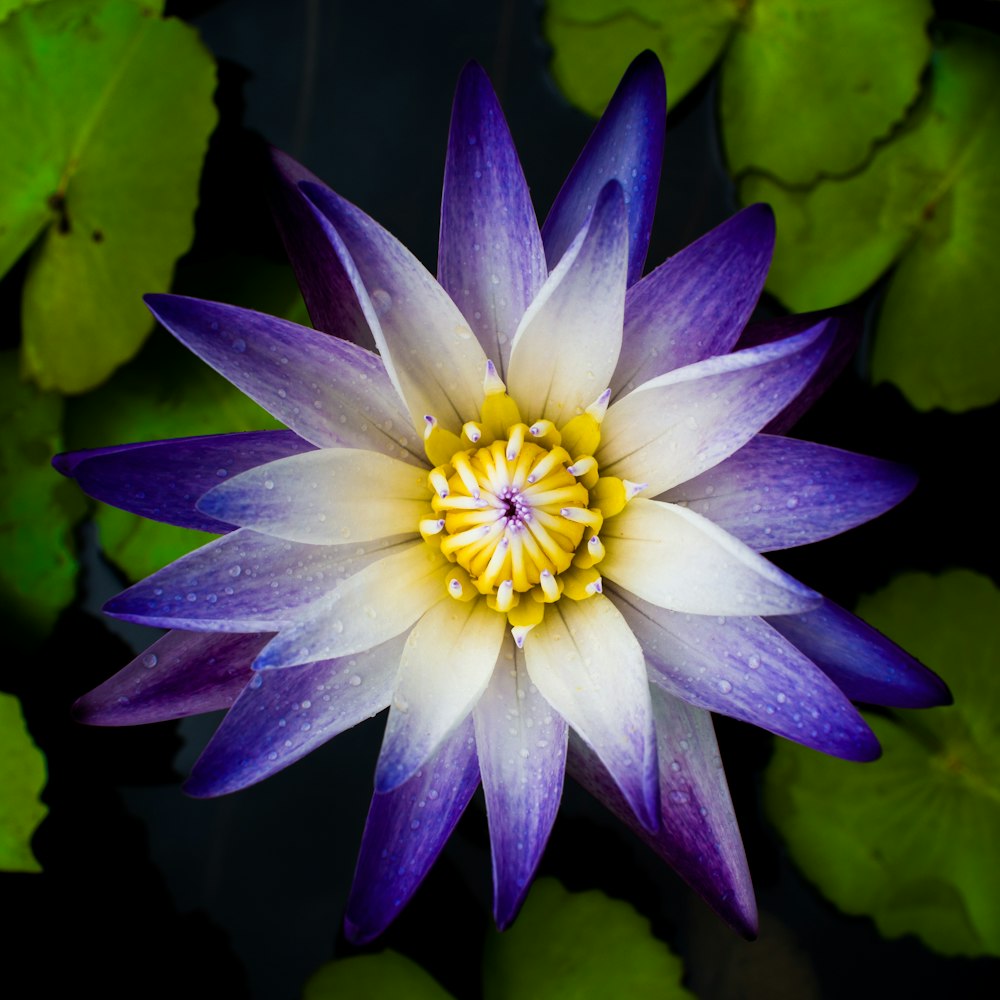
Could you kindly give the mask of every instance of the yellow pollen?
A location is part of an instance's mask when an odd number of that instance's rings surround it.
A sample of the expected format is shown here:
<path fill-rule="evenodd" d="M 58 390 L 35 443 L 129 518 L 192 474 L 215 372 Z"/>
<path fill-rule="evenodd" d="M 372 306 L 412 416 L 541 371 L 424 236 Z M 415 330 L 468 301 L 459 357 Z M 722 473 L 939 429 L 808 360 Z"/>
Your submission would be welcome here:
<path fill-rule="evenodd" d="M 484 400 L 479 420 L 465 422 L 459 436 L 441 427 L 432 416 L 425 421 L 425 448 L 435 468 L 430 472 L 431 508 L 418 524 L 426 544 L 436 546 L 454 566 L 444 578 L 447 594 L 460 601 L 484 599 L 489 607 L 507 616 L 516 642 L 522 646 L 529 632 L 542 621 L 545 606 L 561 599 L 583 600 L 601 592 L 601 578 L 596 566 L 606 555 L 599 534 L 605 518 L 617 513 L 636 491 L 613 477 L 601 477 L 593 454 L 600 442 L 600 425 L 607 403 L 607 393 L 561 428 L 545 418 L 526 424 L 493 365 L 489 365 L 484 383 Z"/>

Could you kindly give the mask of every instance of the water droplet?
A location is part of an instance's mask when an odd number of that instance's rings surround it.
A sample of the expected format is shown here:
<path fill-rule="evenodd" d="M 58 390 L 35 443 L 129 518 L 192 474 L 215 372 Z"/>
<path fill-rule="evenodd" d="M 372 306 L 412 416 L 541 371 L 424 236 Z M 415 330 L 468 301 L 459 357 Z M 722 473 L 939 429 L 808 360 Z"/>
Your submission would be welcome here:
<path fill-rule="evenodd" d="M 357 687 L 361 685 L 362 679 L 359 675 L 355 674 L 350 678 L 348 683 L 353 687 Z"/>
<path fill-rule="evenodd" d="M 143 665 L 148 669 L 152 669 L 157 665 L 158 659 L 157 655 L 152 653 L 147 653 L 142 658 Z"/>
<path fill-rule="evenodd" d="M 747 661 L 747 664 L 750 669 L 759 669 L 761 662 L 760 657 L 754 654 L 749 657 Z"/>
<path fill-rule="evenodd" d="M 800 501 L 798 497 L 793 495 L 786 500 L 786 508 L 790 510 L 794 509 L 798 506 Z"/>
<path fill-rule="evenodd" d="M 246 342 L 242 338 L 238 338 L 232 342 L 232 349 L 237 353 L 243 354 L 247 348 Z"/>
<path fill-rule="evenodd" d="M 239 577 L 242 571 L 242 568 L 238 563 L 229 569 L 229 575 L 234 578 Z"/>
<path fill-rule="evenodd" d="M 264 485 L 265 489 L 270 490 L 274 488 L 274 481 L 269 479 L 264 481 Z"/>
<path fill-rule="evenodd" d="M 733 685 L 727 680 L 722 679 L 718 683 L 718 687 L 719 691 L 725 694 L 730 693 L 733 689 Z"/>
<path fill-rule="evenodd" d="M 384 289 L 375 289 L 371 294 L 371 300 L 377 315 L 383 315 L 391 309 L 393 301 L 390 293 Z"/>
<path fill-rule="evenodd" d="M 268 760 L 273 761 L 277 759 L 278 755 L 276 751 L 272 751 L 268 753 Z"/>
<path fill-rule="evenodd" d="M 679 761 L 675 760 L 670 763 L 670 770 L 676 773 L 681 770 L 681 765 Z"/>

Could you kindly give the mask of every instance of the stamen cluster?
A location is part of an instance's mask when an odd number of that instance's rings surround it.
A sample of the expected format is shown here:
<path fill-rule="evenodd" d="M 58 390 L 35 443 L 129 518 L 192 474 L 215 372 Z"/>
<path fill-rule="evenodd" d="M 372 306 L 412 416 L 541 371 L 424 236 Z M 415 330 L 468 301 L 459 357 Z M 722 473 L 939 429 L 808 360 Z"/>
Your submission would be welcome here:
<path fill-rule="evenodd" d="M 433 416 L 426 417 L 425 450 L 435 466 L 428 477 L 433 492 L 432 515 L 420 521 L 421 534 L 455 565 L 445 578 L 449 595 L 458 600 L 484 599 L 491 608 L 508 616 L 516 642 L 521 645 L 527 632 L 542 620 L 545 606 L 565 597 L 580 601 L 602 591 L 601 575 L 596 567 L 606 554 L 599 535 L 605 519 L 618 513 L 640 487 L 613 477 L 601 477 L 593 454 L 600 441 L 600 427 L 610 394 L 606 391 L 593 405 L 560 428 L 545 418 L 527 426 L 492 363 L 488 363 L 480 421 L 465 423 L 460 437 L 442 428 Z"/>

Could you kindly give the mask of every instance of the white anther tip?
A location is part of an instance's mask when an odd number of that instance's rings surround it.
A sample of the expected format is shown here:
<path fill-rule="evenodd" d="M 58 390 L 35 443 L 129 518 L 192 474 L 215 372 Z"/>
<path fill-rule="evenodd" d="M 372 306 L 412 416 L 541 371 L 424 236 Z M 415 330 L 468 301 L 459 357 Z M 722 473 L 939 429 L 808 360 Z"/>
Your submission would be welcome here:
<path fill-rule="evenodd" d="M 632 499 L 648 486 L 648 483 L 636 483 L 623 478 L 622 482 L 625 489 L 627 499 L 630 500 Z"/>
<path fill-rule="evenodd" d="M 512 636 L 518 648 L 523 648 L 525 639 L 527 634 L 534 627 L 532 624 L 527 626 L 513 626 L 511 629 Z"/>
<path fill-rule="evenodd" d="M 591 583 L 586 585 L 585 590 L 591 595 L 603 593 L 603 585 L 601 577 Z"/>

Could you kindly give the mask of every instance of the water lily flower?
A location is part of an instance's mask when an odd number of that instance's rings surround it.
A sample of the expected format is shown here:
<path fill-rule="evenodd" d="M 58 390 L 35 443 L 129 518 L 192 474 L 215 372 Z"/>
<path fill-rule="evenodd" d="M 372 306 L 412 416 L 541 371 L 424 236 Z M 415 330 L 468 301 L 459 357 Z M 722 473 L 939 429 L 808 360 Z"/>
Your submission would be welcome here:
<path fill-rule="evenodd" d="M 839 345 L 837 320 L 809 316 L 745 329 L 763 285 L 775 237 L 770 210 L 753 205 L 642 277 L 660 169 L 665 119 L 664 75 L 655 57 L 646 53 L 628 72 L 540 229 L 503 115 L 483 70 L 470 64 L 457 85 L 445 171 L 437 280 L 378 224 L 282 154 L 276 154 L 276 214 L 316 329 L 235 307 L 169 295 L 150 295 L 146 302 L 162 325 L 289 429 L 127 445 L 59 456 L 54 464 L 94 497 L 146 516 L 222 535 L 108 602 L 108 615 L 170 630 L 132 663 L 78 703 L 81 719 L 101 725 L 133 724 L 228 708 L 185 786 L 195 796 L 218 796 L 257 782 L 388 707 L 375 787 L 345 922 L 357 942 L 379 935 L 414 892 L 481 783 L 491 838 L 497 924 L 505 926 L 516 916 L 552 827 L 567 770 L 624 819 L 735 927 L 751 935 L 756 918 L 751 884 L 710 717 L 718 711 L 831 754 L 863 761 L 878 756 L 877 742 L 850 700 L 917 707 L 947 700 L 944 685 L 900 649 L 772 564 L 762 553 L 826 538 L 883 512 L 911 490 L 912 475 L 892 464 L 778 434 L 824 381 Z"/>

